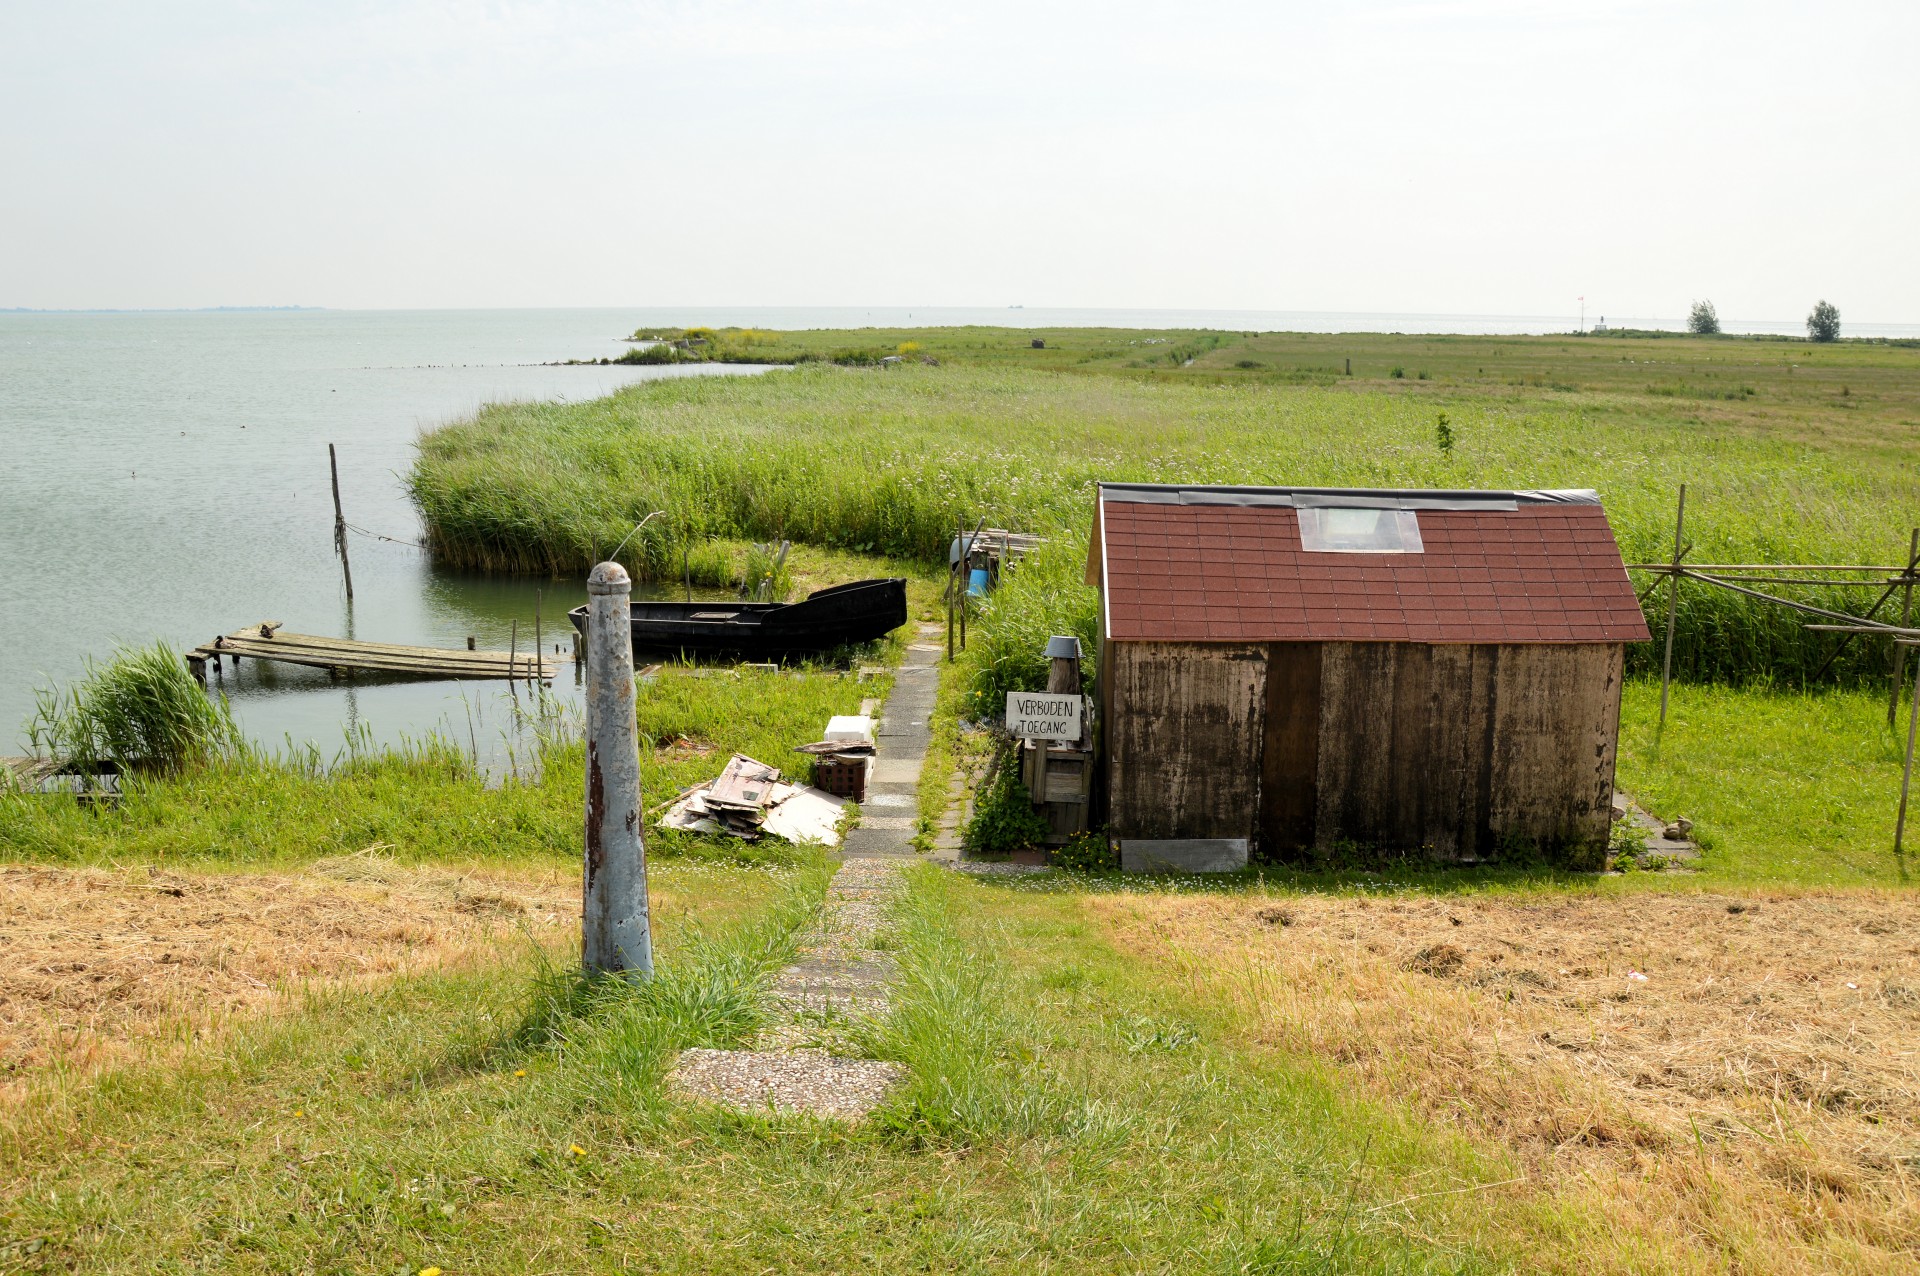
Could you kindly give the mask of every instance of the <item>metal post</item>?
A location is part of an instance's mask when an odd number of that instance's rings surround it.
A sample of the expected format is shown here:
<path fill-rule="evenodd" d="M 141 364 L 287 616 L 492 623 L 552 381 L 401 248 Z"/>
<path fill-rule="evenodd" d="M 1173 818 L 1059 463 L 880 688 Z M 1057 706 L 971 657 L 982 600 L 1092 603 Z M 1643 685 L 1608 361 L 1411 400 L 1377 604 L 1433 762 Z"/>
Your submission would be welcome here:
<path fill-rule="evenodd" d="M 1901 628 L 1912 626 L 1913 580 L 1917 564 L 1920 564 L 1920 528 L 1914 528 L 1910 536 L 1910 552 L 1905 573 L 1906 583 L 1903 588 L 1903 598 Z M 1888 713 L 1888 726 L 1892 726 L 1896 723 L 1898 702 L 1903 681 L 1906 646 L 1896 642 L 1894 646 L 1890 699 Z"/>
<path fill-rule="evenodd" d="M 653 970 L 642 819 L 630 604 L 631 582 L 627 571 L 615 562 L 604 562 L 594 568 L 588 580 L 587 743 L 586 807 L 582 937 L 583 966 L 589 973 L 648 978 Z"/>
<path fill-rule="evenodd" d="M 344 520 L 337 469 L 337 459 L 334 445 L 329 443 L 328 448 L 333 502 L 335 507 L 336 519 L 334 535 L 337 552 L 341 558 L 345 582 L 346 598 L 350 604 L 354 599 L 347 543 L 347 529 Z"/>
<path fill-rule="evenodd" d="M 1663 731 L 1667 715 L 1677 609 L 1677 593 L 1680 576 L 1686 485 L 1681 483 L 1679 491 L 1674 551 L 1669 580 L 1670 584 L 1659 720 L 1657 734 Z"/>
<path fill-rule="evenodd" d="M 1920 726 L 1920 661 L 1916 661 L 1916 685 L 1910 704 L 1909 734 L 1906 748 L 1900 801 L 1895 830 L 1894 851 L 1896 855 L 1903 853 L 1903 836 L 1908 804 L 1915 748 L 1916 728 Z M 1910 645 L 1905 640 L 1901 645 Z"/>

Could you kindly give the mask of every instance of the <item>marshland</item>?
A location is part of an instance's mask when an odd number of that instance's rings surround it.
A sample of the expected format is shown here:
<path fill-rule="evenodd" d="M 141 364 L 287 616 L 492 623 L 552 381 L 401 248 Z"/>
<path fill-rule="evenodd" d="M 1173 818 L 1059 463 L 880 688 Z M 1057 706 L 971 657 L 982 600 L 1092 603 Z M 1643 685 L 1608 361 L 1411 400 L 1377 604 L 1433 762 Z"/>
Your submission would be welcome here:
<path fill-rule="evenodd" d="M 765 1013 L 761 992 L 820 899 L 832 857 L 818 848 L 650 830 L 662 977 L 630 995 L 574 980 L 583 750 L 564 721 L 532 736 L 537 763 L 490 780 L 460 741 L 431 736 L 328 758 L 252 745 L 159 654 L 102 664 L 45 702 L 40 734 L 77 755 L 166 757 L 111 804 L 0 795 L 10 967 L 0 1006 L 0 1264 L 338 1269 L 653 1268 L 1341 1271 L 1897 1271 L 1915 1259 L 1920 948 L 1908 864 L 1890 851 L 1904 734 L 1889 727 L 1886 641 L 1841 641 L 1777 606 L 1683 584 L 1669 721 L 1657 731 L 1659 644 L 1630 649 L 1618 781 L 1649 812 L 1691 819 L 1702 856 L 1686 868 L 1573 875 L 1524 858 L 1467 870 L 1406 861 L 1263 865 L 1230 880 L 1129 878 L 1099 864 L 1029 876 L 969 876 L 918 864 L 883 939 L 901 969 L 895 1012 L 862 1040 L 910 1078 L 861 1126 L 683 1103 L 662 1081 L 678 1049 L 747 1042 Z M 755 576 L 754 547 L 790 540 L 786 592 L 884 573 L 911 579 L 909 626 L 871 651 L 777 669 L 667 664 L 638 694 L 643 789 L 652 803 L 710 775 L 732 751 L 785 764 L 827 717 L 885 697 L 907 642 L 938 640 L 949 541 L 981 520 L 1046 537 L 971 614 L 968 645 L 943 674 L 918 809 L 922 842 L 961 832 L 993 741 L 979 726 L 1005 690 L 1041 687 L 1049 634 L 1095 634 L 1085 563 L 1095 481 L 1598 489 L 1628 562 L 1670 559 L 1680 483 L 1694 562 L 1900 564 L 1920 513 L 1920 344 L 1660 335 L 1467 337 L 1112 329 L 902 328 L 705 334 L 686 359 L 794 365 L 757 376 L 650 381 L 585 401 L 497 403 L 425 434 L 401 472 L 437 571 L 491 574 L 562 597 L 655 510 L 618 556 L 644 582 L 723 589 Z M 1876 592 L 1814 584 L 1792 596 L 1857 615 Z M 649 326 L 637 336 L 669 349 L 687 330 Z M 1659 634 L 1667 595 L 1650 587 L 1644 606 Z"/>

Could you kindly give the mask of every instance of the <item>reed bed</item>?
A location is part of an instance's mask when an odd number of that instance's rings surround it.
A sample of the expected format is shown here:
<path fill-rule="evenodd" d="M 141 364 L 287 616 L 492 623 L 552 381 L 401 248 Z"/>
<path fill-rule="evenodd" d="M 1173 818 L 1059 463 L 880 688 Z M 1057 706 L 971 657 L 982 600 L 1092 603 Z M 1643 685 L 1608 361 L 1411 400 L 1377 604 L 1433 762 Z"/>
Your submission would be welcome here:
<path fill-rule="evenodd" d="M 618 545 L 649 510 L 669 511 L 629 541 L 619 557 L 643 578 L 677 579 L 685 552 L 715 541 L 780 539 L 942 565 L 956 528 L 979 520 L 1085 542 L 1098 480 L 1404 487 L 1592 487 L 1600 491 L 1628 561 L 1670 558 L 1675 492 L 1687 482 L 1693 561 L 1892 562 L 1904 556 L 1904 526 L 1920 508 L 1920 474 L 1887 442 L 1812 445 L 1803 431 L 1683 417 L 1664 400 L 1623 405 L 1620 396 L 1419 394 L 1311 386 L 1130 379 L 989 366 L 904 364 L 883 373 L 814 366 L 750 377 L 652 382 L 591 403 L 501 405 L 425 436 L 409 480 L 437 558 L 457 568 L 578 574 Z M 1677 667 L 1685 678 L 1802 681 L 1821 669 L 1837 640 L 1809 632 L 1786 610 L 1690 585 L 1683 587 Z M 1885 676 L 1884 643 L 1858 642 L 1822 676 L 1845 681 Z M 1837 611 L 1861 611 L 1864 591 L 1810 588 L 1800 596 Z M 1437 446 L 1436 422 L 1446 414 L 1449 446 Z"/>

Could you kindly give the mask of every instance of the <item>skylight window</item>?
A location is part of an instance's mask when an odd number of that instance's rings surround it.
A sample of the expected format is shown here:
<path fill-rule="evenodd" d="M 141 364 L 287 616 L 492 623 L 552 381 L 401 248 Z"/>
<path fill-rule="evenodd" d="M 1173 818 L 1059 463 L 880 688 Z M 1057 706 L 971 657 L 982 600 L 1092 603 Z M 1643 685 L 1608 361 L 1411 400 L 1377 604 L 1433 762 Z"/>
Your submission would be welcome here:
<path fill-rule="evenodd" d="M 1423 549 L 1416 513 L 1410 510 L 1354 508 L 1299 508 L 1297 512 L 1303 549 L 1312 552 L 1352 553 L 1422 553 Z"/>

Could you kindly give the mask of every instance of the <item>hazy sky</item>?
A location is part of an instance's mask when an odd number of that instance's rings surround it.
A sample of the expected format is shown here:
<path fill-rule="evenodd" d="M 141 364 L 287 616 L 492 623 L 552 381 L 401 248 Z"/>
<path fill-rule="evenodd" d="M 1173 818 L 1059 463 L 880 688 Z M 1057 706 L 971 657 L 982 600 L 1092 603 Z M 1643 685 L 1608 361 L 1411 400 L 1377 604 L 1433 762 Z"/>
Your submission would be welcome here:
<path fill-rule="evenodd" d="M 0 307 L 147 307 L 294 303 L 344 307 L 764 305 L 1007 305 L 1571 314 L 1583 293 L 1591 315 L 1673 316 L 1709 296 L 1725 317 L 1794 319 L 1824 295 L 1851 321 L 1920 321 L 1920 3 L 1511 2 L 1090 4 L 644 3 L 74 3 L 0 2 Z"/>

